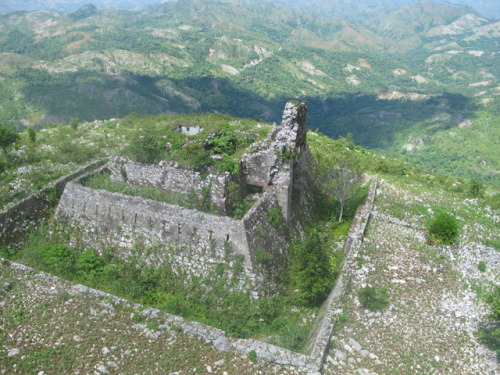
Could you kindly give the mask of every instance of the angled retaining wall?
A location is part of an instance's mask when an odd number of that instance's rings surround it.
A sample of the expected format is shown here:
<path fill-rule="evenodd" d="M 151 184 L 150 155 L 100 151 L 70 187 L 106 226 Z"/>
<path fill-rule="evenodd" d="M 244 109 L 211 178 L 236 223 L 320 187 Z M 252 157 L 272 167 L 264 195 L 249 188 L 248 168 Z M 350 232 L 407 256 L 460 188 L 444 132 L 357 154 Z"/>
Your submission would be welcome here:
<path fill-rule="evenodd" d="M 121 255 L 125 258 L 136 255 L 150 266 L 157 266 L 167 262 L 177 265 L 193 276 L 204 276 L 219 264 L 225 264 L 239 255 L 243 262 L 247 277 L 255 279 L 245 229 L 241 221 L 226 217 L 213 215 L 157 201 L 100 190 L 95 190 L 71 181 L 67 185 L 56 211 L 55 216 L 62 226 L 61 231 L 68 226 L 76 232 L 70 239 L 72 245 L 86 245 L 101 250 L 107 247 L 118 247 Z"/>
<path fill-rule="evenodd" d="M 75 172 L 66 176 L 60 178 L 19 202 L 7 205 L 0 213 L 0 245 L 16 245 L 22 242 L 31 228 L 35 228 L 39 225 L 41 221 L 48 219 L 52 211 L 56 206 L 61 195 L 67 183 L 95 169 L 104 164 L 103 160 L 90 163 Z"/>
<path fill-rule="evenodd" d="M 338 319 L 338 312 L 335 307 L 340 305 L 340 298 L 345 294 L 346 288 L 350 281 L 347 272 L 351 267 L 362 245 L 366 231 L 374 205 L 378 182 L 376 179 L 371 182 L 368 195 L 365 204 L 358 208 L 357 212 L 350 229 L 344 251 L 344 264 L 341 272 L 327 300 L 323 305 L 310 337 L 310 342 L 308 348 L 311 357 L 315 358 L 322 364 L 327 353 L 329 343 L 334 326 Z"/>

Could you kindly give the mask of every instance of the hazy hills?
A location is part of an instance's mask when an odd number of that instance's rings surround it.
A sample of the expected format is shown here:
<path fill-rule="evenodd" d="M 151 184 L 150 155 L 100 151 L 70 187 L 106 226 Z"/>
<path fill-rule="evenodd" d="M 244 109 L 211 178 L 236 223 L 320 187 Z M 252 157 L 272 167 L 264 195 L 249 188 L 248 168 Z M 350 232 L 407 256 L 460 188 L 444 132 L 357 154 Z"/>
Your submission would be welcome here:
<path fill-rule="evenodd" d="M 364 20 L 370 18 L 379 16 L 417 2 L 418 4 L 419 0 L 261 0 L 264 1 L 273 1 L 295 9 L 327 17 L 357 20 Z M 487 0 L 436 0 L 435 2 L 454 7 L 467 6 L 486 16 L 493 18 L 500 18 L 500 6 L 497 1 Z"/>
<path fill-rule="evenodd" d="M 493 111 L 497 102 L 499 67 L 497 53 L 499 47 L 500 23 L 486 19 L 468 9 L 427 2 L 408 6 L 371 19 L 363 24 L 350 21 L 320 18 L 270 3 L 179 0 L 137 11 L 97 10 L 92 6 L 67 14 L 47 10 L 0 15 L 0 120 L 18 128 L 48 122 L 65 122 L 74 117 L 86 120 L 123 116 L 131 112 L 142 114 L 164 112 L 227 112 L 234 115 L 278 121 L 283 101 L 294 97 L 309 100 L 310 126 L 332 136 L 353 132 L 355 140 L 367 146 L 418 161 L 423 158 L 417 151 L 448 138 L 433 137 L 434 132 L 458 128 L 465 120 L 473 122 L 478 110 Z M 446 166 L 448 172 L 470 175 L 472 169 L 479 176 L 495 176 L 498 169 L 494 156 L 488 152 L 472 159 L 482 167 L 464 169 L 464 160 L 451 160 L 440 145 L 436 165 Z M 409 137 L 418 137 L 425 147 L 411 147 Z M 467 131 L 474 132 L 485 127 L 470 126 Z M 470 148 L 481 149 L 472 142 Z M 495 140 L 496 131 L 488 140 Z"/>
<path fill-rule="evenodd" d="M 325 17 L 355 20 L 363 20 L 382 15 L 418 1 L 419 0 L 257 0 L 278 3 L 302 12 L 306 12 Z M 86 4 L 91 3 L 100 9 L 137 9 L 154 4 L 163 3 L 176 0 L 51 0 L 3 0 L 0 6 L 0 13 L 4 13 L 25 10 L 31 11 L 36 10 L 50 9 L 63 12 L 73 11 Z M 467 6 L 490 18 L 500 18 L 500 6 L 497 1 L 487 0 L 435 0 L 437 2 L 451 6 Z"/>

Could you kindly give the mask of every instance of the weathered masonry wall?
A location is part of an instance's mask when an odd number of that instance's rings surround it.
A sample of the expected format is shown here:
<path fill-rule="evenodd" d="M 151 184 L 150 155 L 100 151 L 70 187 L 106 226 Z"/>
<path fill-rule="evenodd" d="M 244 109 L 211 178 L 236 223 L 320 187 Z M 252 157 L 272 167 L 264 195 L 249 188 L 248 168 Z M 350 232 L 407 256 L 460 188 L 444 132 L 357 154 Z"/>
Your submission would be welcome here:
<path fill-rule="evenodd" d="M 312 332 L 308 354 L 299 353 L 254 339 L 233 339 L 225 332 L 219 329 L 199 323 L 190 321 L 178 316 L 174 316 L 152 308 L 145 308 L 138 304 L 132 304 L 116 296 L 81 285 L 70 284 L 56 277 L 41 272 L 36 274 L 37 277 L 55 282 L 68 284 L 68 291 L 71 295 L 90 294 L 111 300 L 115 304 L 128 304 L 145 316 L 160 319 L 159 331 L 181 331 L 185 334 L 198 338 L 213 345 L 219 351 L 235 350 L 244 355 L 248 355 L 254 352 L 258 358 L 275 363 L 287 366 L 293 366 L 307 374 L 313 375 L 319 375 L 324 361 L 332 331 L 337 319 L 339 299 L 344 293 L 349 280 L 349 272 L 362 244 L 372 211 L 378 182 L 374 180 L 371 184 L 366 203 L 358 209 L 346 242 L 344 266 L 333 290 L 324 304 L 315 328 Z M 268 222 L 263 213 L 266 207 L 277 205 L 277 201 L 270 195 L 266 195 L 251 209 L 258 212 L 249 212 L 242 221 L 248 220 L 246 225 L 256 228 L 252 223 L 256 222 L 261 219 Z M 10 266 L 28 273 L 34 273 L 33 269 L 11 262 Z M 252 243 L 248 246 L 255 247 L 257 243 Z M 75 185 L 68 183 L 67 188 Z"/>
<path fill-rule="evenodd" d="M 108 246 L 114 246 L 119 248 L 123 257 L 137 255 L 151 266 L 159 265 L 168 262 L 179 267 L 184 271 L 194 276 L 205 276 L 219 264 L 231 263 L 239 259 L 243 266 L 245 273 L 251 280 L 255 279 L 252 268 L 252 262 L 243 222 L 226 217 L 212 215 L 161 202 L 100 190 L 95 190 L 72 182 L 67 185 L 56 212 L 56 217 L 64 227 L 68 225 L 75 231 L 70 240 L 72 245 L 86 244 L 100 250 Z"/>
<path fill-rule="evenodd" d="M 247 288 L 272 292 L 278 286 L 285 268 L 290 241 L 284 221 L 272 224 L 269 218 L 269 212 L 274 209 L 280 213 L 280 206 L 274 194 L 270 192 L 264 194 L 254 206 L 250 209 L 242 220 L 208 214 L 161 202 L 85 187 L 75 181 L 67 184 L 56 211 L 55 216 L 54 236 L 63 236 L 70 232 L 69 245 L 74 246 L 84 245 L 101 250 L 109 246 L 119 248 L 121 256 L 125 259 L 135 255 L 152 267 L 167 263 L 171 264 L 174 269 L 192 276 L 209 277 L 221 264 L 229 271 L 239 262 L 243 268 L 243 273 L 237 277 L 241 280 L 240 287 L 248 280 Z"/>
<path fill-rule="evenodd" d="M 194 193 L 200 199 L 202 200 L 205 189 L 208 193 L 210 201 L 219 212 L 225 213 L 225 189 L 226 185 L 229 181 L 229 174 L 215 175 L 211 174 L 203 178 L 199 172 L 192 170 L 180 169 L 175 162 L 167 161 L 163 161 L 158 164 L 150 165 L 138 163 L 124 157 L 112 157 L 107 168 L 111 171 L 111 180 L 139 186 L 153 186 L 169 192 L 184 194 Z"/>
<path fill-rule="evenodd" d="M 271 223 L 270 216 L 272 216 L 273 211 L 281 214 L 281 207 L 275 195 L 270 192 L 266 192 L 259 200 L 247 213 L 241 221 L 246 231 L 247 241 L 254 266 L 262 278 L 262 282 L 266 284 L 264 292 L 273 292 L 283 280 L 284 272 L 287 268 L 288 255 L 291 244 L 290 236 L 283 217 L 275 223 Z"/>
<path fill-rule="evenodd" d="M 340 298 L 345 294 L 346 288 L 349 282 L 349 272 L 361 248 L 363 241 L 373 209 L 378 184 L 378 180 L 376 179 L 371 182 L 368 195 L 365 204 L 358 209 L 352 223 L 344 250 L 344 264 L 341 272 L 327 300 L 323 305 L 318 318 L 311 334 L 308 350 L 312 358 L 316 358 L 318 363 L 322 364 L 327 352 L 329 343 L 334 326 L 338 319 L 339 310 L 335 307 L 340 305 Z"/>
<path fill-rule="evenodd" d="M 264 191 L 273 190 L 282 209 L 283 215 L 288 223 L 291 219 L 293 186 L 298 191 L 303 191 L 304 186 L 306 154 L 307 147 L 306 142 L 306 117 L 307 107 L 305 103 L 287 102 L 283 114 L 281 126 L 275 128 L 270 135 L 270 140 L 252 145 L 258 151 L 242 156 L 241 165 L 245 184 L 262 187 Z"/>
<path fill-rule="evenodd" d="M 4 210 L 0 211 L 0 245 L 15 245 L 23 241 L 24 237 L 30 229 L 38 226 L 42 220 L 48 219 L 51 213 L 51 209 L 55 207 L 68 181 L 75 179 L 101 166 L 104 162 L 98 161 L 90 164 L 69 175 L 62 177 L 26 198 L 14 204 L 8 205 Z"/>

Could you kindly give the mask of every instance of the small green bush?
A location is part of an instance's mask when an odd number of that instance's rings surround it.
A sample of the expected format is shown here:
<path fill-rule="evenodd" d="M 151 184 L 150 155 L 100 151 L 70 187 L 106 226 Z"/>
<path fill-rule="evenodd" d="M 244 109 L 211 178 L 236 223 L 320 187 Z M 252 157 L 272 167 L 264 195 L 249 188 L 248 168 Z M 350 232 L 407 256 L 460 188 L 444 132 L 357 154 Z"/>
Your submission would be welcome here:
<path fill-rule="evenodd" d="M 160 138 L 149 132 L 145 132 L 144 134 L 138 134 L 132 141 L 125 151 L 126 154 L 134 160 L 141 163 L 150 164 L 156 163 L 160 158 L 164 149 L 163 145 Z"/>
<path fill-rule="evenodd" d="M 358 297 L 360 302 L 363 307 L 371 311 L 380 311 L 386 309 L 389 305 L 387 298 L 387 287 L 365 287 L 358 291 Z"/>
<path fill-rule="evenodd" d="M 99 256 L 94 249 L 89 249 L 82 252 L 79 256 L 76 261 L 76 267 L 77 271 L 84 275 L 94 275 L 102 271 L 104 264 L 102 260 Z"/>
<path fill-rule="evenodd" d="M 40 261 L 44 267 L 52 272 L 65 275 L 74 272 L 75 252 L 66 246 L 60 244 L 46 243 L 41 246 L 40 251 Z"/>
<path fill-rule="evenodd" d="M 486 271 L 486 262 L 482 261 L 481 260 L 478 264 L 478 267 L 479 271 L 484 272 Z"/>
<path fill-rule="evenodd" d="M 30 126 L 27 130 L 28 136 L 31 142 L 34 143 L 36 142 L 37 132 L 35 128 L 31 127 Z"/>
<path fill-rule="evenodd" d="M 459 228 L 456 219 L 452 216 L 446 213 L 439 213 L 432 221 L 429 225 L 428 230 L 429 235 L 437 242 L 446 244 L 450 244 L 454 242 L 458 236 L 459 232 Z"/>
<path fill-rule="evenodd" d="M 474 197 L 481 197 L 483 196 L 484 188 L 483 184 L 479 181 L 473 178 L 474 179 L 471 179 L 469 186 L 469 194 Z"/>

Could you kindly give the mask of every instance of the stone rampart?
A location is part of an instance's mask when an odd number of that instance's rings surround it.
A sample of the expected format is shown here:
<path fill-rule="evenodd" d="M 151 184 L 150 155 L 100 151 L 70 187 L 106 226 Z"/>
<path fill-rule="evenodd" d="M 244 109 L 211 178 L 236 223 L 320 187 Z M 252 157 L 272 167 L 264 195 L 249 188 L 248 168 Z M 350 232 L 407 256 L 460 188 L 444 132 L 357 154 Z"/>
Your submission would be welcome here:
<path fill-rule="evenodd" d="M 287 268 L 288 255 L 291 244 L 289 232 L 284 219 L 281 213 L 281 207 L 275 195 L 271 192 L 266 192 L 247 213 L 241 221 L 245 229 L 249 249 L 255 269 L 258 269 L 263 281 L 266 285 L 265 291 L 273 292 L 283 280 L 284 273 Z"/>
<path fill-rule="evenodd" d="M 158 164 L 149 165 L 136 162 L 124 157 L 116 157 L 110 159 L 108 168 L 111 172 L 111 180 L 138 186 L 153 186 L 169 192 L 188 195 L 194 193 L 199 200 L 203 199 L 204 194 L 208 194 L 209 200 L 220 213 L 225 213 L 225 206 L 226 200 L 225 195 L 226 185 L 229 181 L 229 173 L 219 175 L 213 174 L 203 177 L 199 172 L 178 167 L 177 163 L 170 161 L 163 161 Z"/>
<path fill-rule="evenodd" d="M 97 168 L 105 162 L 97 161 L 81 168 L 75 172 L 66 176 L 62 177 L 46 186 L 28 197 L 10 205 L 0 212 L 0 245 L 14 245 L 22 242 L 25 236 L 30 229 L 38 226 L 41 221 L 48 219 L 51 213 L 51 209 L 55 208 L 60 197 L 68 181 L 75 179 Z"/>
<path fill-rule="evenodd" d="M 338 319 L 339 310 L 334 307 L 340 306 L 340 298 L 344 295 L 346 288 L 350 281 L 348 271 L 351 267 L 361 247 L 366 230 L 373 210 L 378 182 L 376 179 L 371 182 L 368 195 L 365 204 L 359 207 L 354 218 L 349 232 L 344 250 L 344 264 L 335 284 L 327 300 L 323 305 L 315 325 L 311 333 L 308 351 L 312 358 L 316 358 L 318 363 L 322 363 L 327 352 L 329 343 L 334 326 Z"/>
<path fill-rule="evenodd" d="M 240 279 L 246 278 L 251 283 L 246 287 L 267 292 L 273 292 L 281 280 L 286 264 L 290 241 L 285 221 L 281 216 L 279 203 L 272 192 L 265 193 L 254 205 L 241 220 L 201 212 L 162 202 L 85 187 L 77 182 L 90 176 L 86 175 L 73 182 L 68 183 L 55 213 L 54 236 L 64 233 L 71 233 L 69 244 L 73 246 L 87 246 L 102 250 L 109 246 L 119 248 L 119 254 L 125 259 L 136 256 L 150 266 L 157 266 L 166 263 L 189 275 L 206 277 L 213 273 L 217 265 L 224 265 L 225 269 L 231 270 L 237 262 L 241 263 L 244 271 Z M 269 213 L 274 211 L 278 216 L 273 224 Z"/>
<path fill-rule="evenodd" d="M 101 250 L 109 246 L 119 248 L 121 255 L 125 258 L 135 255 L 152 267 L 168 262 L 178 266 L 184 271 L 193 276 L 205 276 L 219 264 L 227 264 L 230 268 L 236 260 L 242 262 L 245 273 L 251 280 L 255 279 L 245 228 L 241 221 L 222 216 L 213 215 L 161 202 L 85 187 L 75 182 L 67 184 L 56 211 L 57 225 L 62 225 L 61 230 L 68 231 L 64 227 L 69 226 L 74 233 L 71 239 L 71 246 L 84 244 Z"/>

